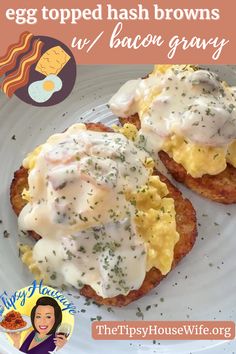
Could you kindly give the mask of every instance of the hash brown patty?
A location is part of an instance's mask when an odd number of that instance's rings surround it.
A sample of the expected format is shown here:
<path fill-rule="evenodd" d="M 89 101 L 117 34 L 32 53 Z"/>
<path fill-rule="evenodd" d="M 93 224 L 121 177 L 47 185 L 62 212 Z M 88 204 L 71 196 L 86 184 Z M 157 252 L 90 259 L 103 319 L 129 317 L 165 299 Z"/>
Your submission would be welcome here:
<path fill-rule="evenodd" d="M 168 196 L 174 199 L 176 214 L 176 228 L 180 236 L 180 238 L 174 249 L 174 257 L 172 265 L 172 270 L 183 257 L 187 255 L 192 248 L 195 242 L 197 234 L 196 218 L 196 214 L 191 202 L 183 197 L 181 192 L 174 186 L 170 182 L 167 178 L 157 171 L 155 171 L 155 174 L 160 176 L 160 179 L 167 185 L 169 192 Z M 142 285 L 139 289 L 130 291 L 127 295 L 119 295 L 109 298 L 103 298 L 97 294 L 89 285 L 84 285 L 80 292 L 83 295 L 94 300 L 98 304 L 110 306 L 116 306 L 120 307 L 125 306 L 134 301 L 140 298 L 157 286 L 164 277 L 159 270 L 154 267 L 148 271 Z M 28 202 L 22 199 L 22 192 L 24 188 L 28 188 L 28 170 L 21 166 L 20 169 L 15 172 L 10 189 L 10 198 L 13 209 L 17 216 L 25 205 Z M 101 124 L 96 124 L 90 123 L 86 125 L 88 130 L 103 131 L 110 131 L 112 130 Z M 36 240 L 40 239 L 40 236 L 29 230 L 29 234 Z"/>
<path fill-rule="evenodd" d="M 195 178 L 188 174 L 185 168 L 180 164 L 174 161 L 166 152 L 160 151 L 158 155 L 163 164 L 174 178 L 177 181 L 186 185 L 190 189 L 204 197 L 213 201 L 218 202 L 224 204 L 231 204 L 236 203 L 236 169 L 232 165 L 228 164 L 225 170 L 220 173 L 216 175 L 212 175 L 206 174 L 199 178 Z M 126 123 L 131 123 L 135 125 L 140 130 L 140 120 L 138 114 L 134 114 L 136 115 L 126 118 L 121 118 L 119 119 L 122 125 Z"/>

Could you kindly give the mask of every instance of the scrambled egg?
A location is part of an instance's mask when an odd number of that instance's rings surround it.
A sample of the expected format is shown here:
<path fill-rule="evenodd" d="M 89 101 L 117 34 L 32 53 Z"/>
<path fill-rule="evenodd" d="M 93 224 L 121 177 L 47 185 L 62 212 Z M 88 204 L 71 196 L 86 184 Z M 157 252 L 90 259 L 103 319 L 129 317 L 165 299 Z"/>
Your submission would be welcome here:
<path fill-rule="evenodd" d="M 23 163 L 23 166 L 30 171 L 35 167 L 36 161 L 37 158 L 42 149 L 42 145 L 36 147 L 32 152 L 28 154 Z M 31 199 L 29 191 L 25 188 L 24 187 L 22 194 L 22 199 L 23 199 L 29 202 L 31 201 Z"/>
<path fill-rule="evenodd" d="M 236 142 L 231 143 L 228 147 L 212 147 L 196 144 L 193 143 L 183 137 L 174 134 L 170 137 L 166 139 L 162 147 L 163 152 L 164 151 L 178 163 L 182 165 L 191 176 L 195 178 L 199 178 L 206 174 L 212 175 L 216 175 L 225 170 L 227 163 L 229 163 L 236 168 Z"/>
<path fill-rule="evenodd" d="M 176 229 L 175 212 L 174 199 L 166 197 L 168 194 L 167 186 L 161 182 L 158 176 L 150 176 L 148 184 L 139 189 L 138 193 L 132 193 L 128 196 L 132 203 L 136 206 L 137 210 L 135 220 L 138 232 L 147 244 L 147 271 L 153 267 L 154 267 L 160 270 L 162 274 L 166 274 L 170 271 L 174 255 L 174 248 L 179 239 L 179 235 Z"/>
<path fill-rule="evenodd" d="M 40 280 L 42 276 L 41 272 L 36 263 L 33 259 L 33 254 L 32 249 L 33 248 L 28 245 L 20 245 L 19 249 L 20 251 L 20 256 L 22 261 L 28 268 L 31 273 L 34 274 L 36 280 Z"/>
<path fill-rule="evenodd" d="M 126 123 L 121 127 L 115 125 L 112 127 L 115 132 L 118 132 L 122 134 L 128 139 L 133 141 L 137 140 L 136 139 L 138 131 L 134 124 Z"/>
<path fill-rule="evenodd" d="M 137 231 L 140 236 L 145 242 L 147 249 L 147 271 L 154 267 L 160 270 L 162 274 L 166 274 L 171 270 L 174 254 L 174 248 L 179 239 L 179 235 L 176 229 L 175 211 L 174 200 L 168 197 L 168 190 L 166 184 L 161 182 L 159 176 L 153 176 L 154 162 L 150 157 L 145 161 L 145 166 L 149 171 L 150 176 L 147 184 L 145 185 L 136 192 L 131 192 L 126 194 L 126 199 L 130 201 L 136 208 L 135 220 Z M 27 265 L 29 269 L 37 278 L 44 277 L 35 263 L 33 259 L 33 254 L 32 249 L 28 246 L 21 246 L 21 257 L 23 262 Z M 138 131 L 134 125 L 128 123 L 123 127 L 114 127 L 114 130 L 123 133 L 129 140 L 135 140 Z M 24 168 L 33 169 L 35 165 L 37 157 L 43 146 L 39 146 L 31 153 L 27 157 L 24 161 Z M 22 197 L 25 199 L 30 200 L 29 192 L 24 189 Z"/>
<path fill-rule="evenodd" d="M 200 178 L 205 174 L 216 175 L 223 171 L 229 162 L 234 167 L 236 167 L 236 141 L 225 147 L 215 147 L 197 144 L 193 143 L 181 136 L 174 134 L 166 139 L 162 148 L 163 150 L 178 163 L 182 165 L 191 176 L 195 178 Z M 151 76 L 154 76 L 160 73 L 164 74 L 168 69 L 176 65 L 155 65 Z M 141 107 L 140 112 L 145 112 L 152 101 L 159 94 L 153 91 L 147 101 L 143 103 L 143 107 Z M 178 65 L 178 68 L 182 67 L 186 70 L 192 72 L 194 71 L 194 67 L 190 65 Z M 226 82 L 222 82 L 226 91 L 228 86 Z"/>
<path fill-rule="evenodd" d="M 236 168 L 236 158 L 234 158 L 236 150 L 236 143 L 232 144 L 228 151 L 224 148 L 218 147 L 210 147 L 202 145 L 195 144 L 177 135 L 173 135 L 164 142 L 162 149 L 178 163 L 182 165 L 188 172 L 192 177 L 196 178 L 200 177 L 205 174 L 215 175 L 223 171 L 226 167 L 227 162 L 231 163 Z"/>
<path fill-rule="evenodd" d="M 148 184 L 139 189 L 137 193 L 130 193 L 127 198 L 137 209 L 135 220 L 138 232 L 145 241 L 147 245 L 147 271 L 153 267 L 154 267 L 160 270 L 162 274 L 166 274 L 170 271 L 174 255 L 174 248 L 179 239 L 179 235 L 176 229 L 175 211 L 174 200 L 168 197 L 168 189 L 165 183 L 161 182 L 159 176 L 153 176 L 154 162 L 150 157 L 146 162 L 146 166 L 149 170 L 150 175 Z M 129 139 L 135 140 L 137 134 L 137 130 L 135 126 L 127 122 L 123 127 L 114 127 L 115 130 L 121 132 Z"/>
<path fill-rule="evenodd" d="M 178 163 L 182 165 L 191 176 L 198 179 L 205 174 L 216 175 L 225 170 L 228 163 L 236 168 L 236 87 L 232 87 L 218 77 L 215 73 L 189 65 L 155 65 L 153 71 L 145 79 L 129 80 L 110 98 L 109 105 L 112 112 L 118 116 L 125 119 L 138 113 L 141 124 L 139 135 L 142 140 L 142 145 L 145 149 L 156 156 L 159 151 L 163 150 Z M 126 134 L 126 127 L 124 127 L 122 133 Z"/>
<path fill-rule="evenodd" d="M 36 161 L 38 156 L 42 149 L 43 145 L 39 145 L 39 146 L 35 148 L 32 152 L 28 154 L 26 158 L 24 160 L 23 165 L 26 169 L 31 170 L 35 167 Z"/>

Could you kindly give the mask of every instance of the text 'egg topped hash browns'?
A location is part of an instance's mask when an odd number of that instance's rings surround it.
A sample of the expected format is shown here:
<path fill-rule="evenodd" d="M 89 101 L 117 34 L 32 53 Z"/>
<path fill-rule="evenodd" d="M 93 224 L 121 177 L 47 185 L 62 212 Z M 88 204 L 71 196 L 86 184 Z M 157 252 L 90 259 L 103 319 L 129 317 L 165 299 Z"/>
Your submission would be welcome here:
<path fill-rule="evenodd" d="M 23 261 L 36 276 L 52 286 L 72 286 L 80 290 L 81 294 L 94 299 L 97 303 L 116 306 L 124 306 L 144 295 L 159 283 L 191 249 L 196 239 L 196 219 L 195 212 L 190 202 L 162 175 L 154 170 L 154 162 L 146 152 L 134 145 L 132 140 L 119 133 L 114 132 L 102 124 L 74 124 L 63 133 L 51 136 L 46 143 L 38 147 L 26 157 L 21 168 L 15 172 L 11 187 L 11 201 L 13 209 L 18 216 L 19 229 L 29 232 L 37 241 L 33 247 L 25 246 L 21 247 Z"/>
<path fill-rule="evenodd" d="M 236 203 L 236 87 L 231 87 L 221 80 L 215 73 L 188 65 L 156 65 L 152 73 L 143 79 L 131 80 L 124 84 L 110 100 L 109 105 L 114 114 L 120 117 L 121 123 L 130 122 L 139 127 L 139 144 L 154 156 L 158 154 L 164 164 L 176 180 L 183 183 L 196 192 L 210 199 L 227 204 Z"/>

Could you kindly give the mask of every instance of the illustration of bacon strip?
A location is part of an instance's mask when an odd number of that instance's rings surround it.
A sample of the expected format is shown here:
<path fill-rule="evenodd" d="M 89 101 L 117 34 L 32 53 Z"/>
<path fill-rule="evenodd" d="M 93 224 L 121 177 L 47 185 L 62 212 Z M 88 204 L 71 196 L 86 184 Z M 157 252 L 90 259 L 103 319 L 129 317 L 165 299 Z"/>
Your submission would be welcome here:
<path fill-rule="evenodd" d="M 18 69 L 17 69 L 3 80 L 1 87 L 4 92 L 8 97 L 12 97 L 15 91 L 22 87 L 26 85 L 29 79 L 29 74 L 31 66 L 38 60 L 41 55 L 42 48 L 43 46 L 43 42 L 42 42 L 38 40 L 34 41 L 33 46 L 29 53 L 23 56 L 20 62 Z"/>
<path fill-rule="evenodd" d="M 0 77 L 4 75 L 6 72 L 11 70 L 15 67 L 17 60 L 18 59 L 20 55 L 25 53 L 29 50 L 33 36 L 33 34 L 27 31 L 24 31 L 20 36 L 19 42 L 10 46 L 9 47 L 6 54 L 2 57 L 0 57 Z"/>

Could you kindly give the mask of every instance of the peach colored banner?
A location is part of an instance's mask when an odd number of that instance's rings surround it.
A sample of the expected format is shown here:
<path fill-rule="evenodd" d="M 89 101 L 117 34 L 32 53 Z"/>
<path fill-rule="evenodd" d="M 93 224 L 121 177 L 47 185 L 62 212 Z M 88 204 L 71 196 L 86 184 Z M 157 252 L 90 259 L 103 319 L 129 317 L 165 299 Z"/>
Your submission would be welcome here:
<path fill-rule="evenodd" d="M 34 0 L 28 1 L 24 0 L 1 1 L 0 10 L 0 23 L 1 39 L 0 56 L 5 53 L 9 45 L 17 41 L 20 33 L 27 30 L 36 35 L 44 35 L 53 37 L 62 41 L 72 50 L 78 64 L 158 63 L 217 63 L 234 64 L 235 60 L 236 37 L 233 30 L 235 21 L 236 1 L 208 0 L 200 0 L 196 1 L 186 0 L 175 1 L 171 0 L 144 1 L 122 0 L 98 1 L 90 0 L 84 1 L 76 0 Z"/>
<path fill-rule="evenodd" d="M 122 321 L 94 321 L 92 324 L 92 338 L 98 340 L 176 340 L 233 340 L 235 337 L 235 323 L 232 321 Z"/>

